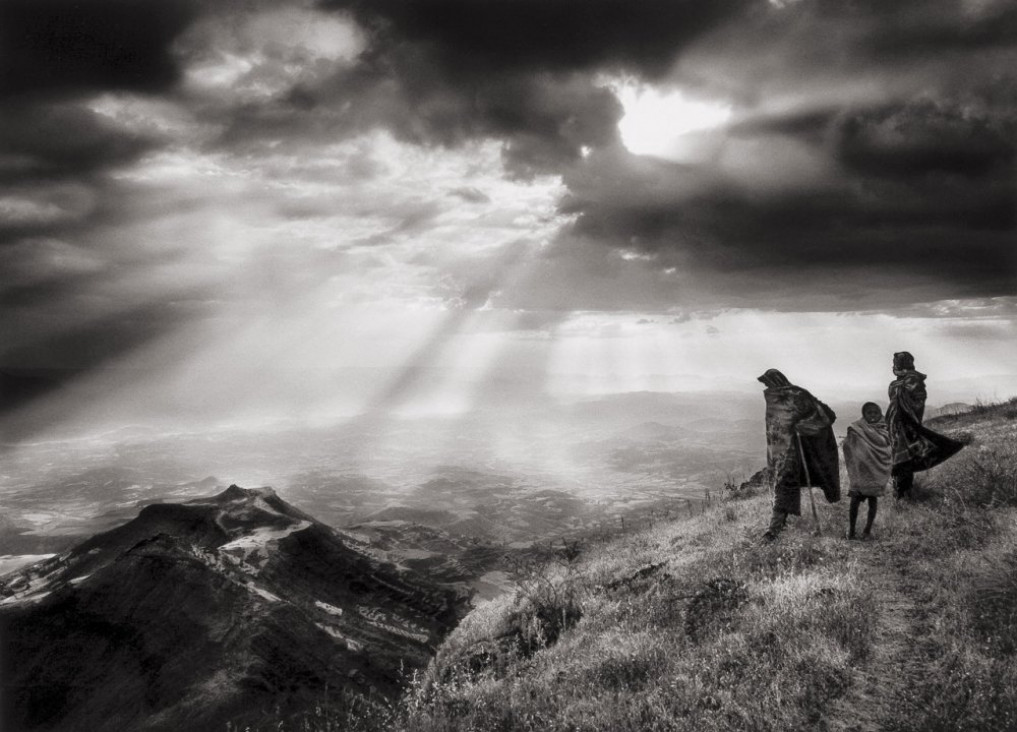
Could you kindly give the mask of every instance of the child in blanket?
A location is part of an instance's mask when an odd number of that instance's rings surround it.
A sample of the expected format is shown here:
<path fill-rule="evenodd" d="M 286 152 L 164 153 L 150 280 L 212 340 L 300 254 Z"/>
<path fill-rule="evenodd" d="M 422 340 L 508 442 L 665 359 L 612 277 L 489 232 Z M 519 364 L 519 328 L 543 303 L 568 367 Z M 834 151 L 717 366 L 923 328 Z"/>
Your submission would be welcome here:
<path fill-rule="evenodd" d="M 860 538 L 865 539 L 869 538 L 877 510 L 878 497 L 884 494 L 890 476 L 892 461 L 889 432 L 880 407 L 871 401 L 862 406 L 862 418 L 849 425 L 843 445 L 844 456 L 850 484 L 849 526 L 848 539 L 856 539 L 856 527 L 859 505 L 864 501 L 868 501 L 867 521 Z"/>

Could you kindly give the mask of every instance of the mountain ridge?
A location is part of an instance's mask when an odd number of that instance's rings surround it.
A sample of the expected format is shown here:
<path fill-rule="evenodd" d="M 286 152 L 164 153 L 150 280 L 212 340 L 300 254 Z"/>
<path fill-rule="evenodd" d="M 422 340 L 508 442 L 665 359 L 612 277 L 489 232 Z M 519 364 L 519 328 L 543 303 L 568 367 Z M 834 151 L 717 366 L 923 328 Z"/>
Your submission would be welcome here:
<path fill-rule="evenodd" d="M 132 521 L 86 540 L 70 551 L 6 576 L 0 591 L 0 631 L 4 640 L 3 675 L 7 689 L 2 712 L 4 730 L 221 730 L 227 720 L 259 719 L 270 707 L 296 714 L 319 701 L 325 691 L 350 690 L 383 698 L 399 689 L 401 669 L 423 665 L 435 644 L 464 612 L 466 598 L 361 552 L 341 534 L 283 501 L 270 489 L 246 489 L 233 485 L 215 496 L 179 503 L 146 505 Z"/>

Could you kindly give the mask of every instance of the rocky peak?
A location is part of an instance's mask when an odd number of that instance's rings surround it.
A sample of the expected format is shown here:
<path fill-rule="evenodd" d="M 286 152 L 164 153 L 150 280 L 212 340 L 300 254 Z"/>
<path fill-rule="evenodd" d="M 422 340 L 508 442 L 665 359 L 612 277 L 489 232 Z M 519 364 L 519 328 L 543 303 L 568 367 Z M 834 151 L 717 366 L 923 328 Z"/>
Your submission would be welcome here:
<path fill-rule="evenodd" d="M 175 504 L 156 504 L 145 507 L 134 520 L 86 541 L 68 553 L 22 570 L 0 597 L 0 634 L 6 645 L 0 668 L 11 701 L 0 720 L 0 729 L 88 729 L 98 732 L 129 728 L 134 730 L 223 729 L 226 720 L 276 705 L 296 711 L 320 699 L 325 690 L 396 692 L 400 670 L 424 664 L 432 648 L 466 610 L 466 600 L 415 574 L 369 556 L 337 532 L 286 503 L 270 489 L 245 489 L 234 485 L 216 496 Z"/>
<path fill-rule="evenodd" d="M 232 483 L 229 487 L 215 497 L 216 502 L 230 502 L 242 500 L 251 500 L 259 498 L 265 499 L 278 498 L 278 494 L 270 487 L 248 488 L 244 488 Z"/>

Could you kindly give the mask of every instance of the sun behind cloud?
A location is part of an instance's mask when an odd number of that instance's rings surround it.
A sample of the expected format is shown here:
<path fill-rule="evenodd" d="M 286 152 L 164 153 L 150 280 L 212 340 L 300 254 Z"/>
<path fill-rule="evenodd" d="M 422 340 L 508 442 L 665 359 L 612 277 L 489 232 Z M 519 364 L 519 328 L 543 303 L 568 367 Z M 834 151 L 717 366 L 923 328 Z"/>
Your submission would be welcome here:
<path fill-rule="evenodd" d="M 702 148 L 712 144 L 701 135 L 691 134 L 715 131 L 723 127 L 732 117 L 732 107 L 724 102 L 696 98 L 680 89 L 663 89 L 629 80 L 609 82 L 607 86 L 613 91 L 623 106 L 624 114 L 618 125 L 622 141 L 626 148 L 634 154 L 655 156 L 679 162 L 692 161 L 703 152 Z"/>

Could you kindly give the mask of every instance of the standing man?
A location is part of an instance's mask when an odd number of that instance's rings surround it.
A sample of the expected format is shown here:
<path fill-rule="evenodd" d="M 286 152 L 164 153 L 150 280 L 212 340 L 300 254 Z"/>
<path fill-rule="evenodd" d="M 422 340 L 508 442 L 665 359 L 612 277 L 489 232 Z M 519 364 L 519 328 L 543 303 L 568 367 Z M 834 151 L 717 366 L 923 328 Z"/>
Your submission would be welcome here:
<path fill-rule="evenodd" d="M 926 428 L 922 424 L 927 394 L 925 386 L 926 375 L 915 370 L 913 355 L 908 352 L 896 352 L 893 357 L 893 372 L 896 378 L 889 385 L 889 404 L 886 415 L 889 431 L 893 462 L 892 473 L 895 498 L 902 498 L 909 495 L 913 485 L 915 472 L 926 470 L 947 460 L 962 449 L 963 444 Z"/>
<path fill-rule="evenodd" d="M 765 385 L 767 454 L 767 467 L 774 494 L 773 510 L 769 526 L 763 538 L 770 541 L 775 540 L 784 527 L 789 514 L 800 515 L 800 487 L 816 486 L 822 489 L 828 502 L 837 502 L 840 497 L 839 464 L 837 444 L 831 427 L 837 416 L 829 407 L 802 388 L 791 384 L 781 372 L 771 368 L 757 379 Z"/>

